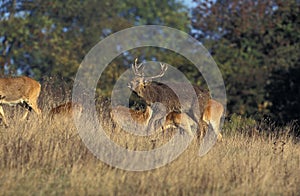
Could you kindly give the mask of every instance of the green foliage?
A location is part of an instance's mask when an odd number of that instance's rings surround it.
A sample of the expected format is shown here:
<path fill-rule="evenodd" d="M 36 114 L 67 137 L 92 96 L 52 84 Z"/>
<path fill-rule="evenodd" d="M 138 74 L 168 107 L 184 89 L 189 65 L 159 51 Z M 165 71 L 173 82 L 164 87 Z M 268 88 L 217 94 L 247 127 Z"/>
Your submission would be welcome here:
<path fill-rule="evenodd" d="M 229 135 L 233 135 L 237 133 L 246 133 L 254 129 L 255 129 L 258 124 L 254 119 L 250 117 L 246 118 L 247 117 L 243 117 L 240 115 L 234 114 L 232 115 L 231 115 L 227 122 L 224 125 L 223 130 L 227 136 Z"/>
<path fill-rule="evenodd" d="M 270 112 L 268 107 L 269 103 L 265 100 L 267 93 L 265 86 L 272 71 L 277 69 L 293 67 L 298 64 L 300 57 L 299 44 L 300 40 L 299 1 L 295 0 L 287 1 L 278 0 L 258 1 L 243 1 L 239 0 L 227 1 L 221 0 L 214 2 L 206 0 L 204 1 L 196 1 L 198 5 L 193 11 L 193 20 L 194 36 L 204 42 L 205 46 L 209 48 L 214 58 L 221 69 L 227 90 L 228 100 L 228 109 L 232 112 L 237 112 L 238 114 L 253 115 L 259 116 Z M 294 117 L 292 114 L 289 119 Z M 289 114 L 294 111 L 288 111 Z M 294 97 L 297 95 L 292 93 Z"/>
<path fill-rule="evenodd" d="M 31 1 L 23 1 L 15 0 L 13 1 L 4 1 L 0 6 L 0 24 L 1 28 L 0 39 L 0 64 L 2 68 L 2 74 L 17 74 L 19 73 L 33 76 L 38 79 L 45 75 L 58 75 L 70 80 L 74 77 L 80 63 L 89 50 L 102 39 L 114 32 L 136 25 L 151 24 L 157 24 L 170 26 L 187 31 L 188 25 L 187 11 L 182 4 L 174 0 L 152 1 L 145 1 L 129 0 L 125 1 L 117 0 L 93 0 L 77 1 L 73 0 L 63 1 L 37 0 Z"/>

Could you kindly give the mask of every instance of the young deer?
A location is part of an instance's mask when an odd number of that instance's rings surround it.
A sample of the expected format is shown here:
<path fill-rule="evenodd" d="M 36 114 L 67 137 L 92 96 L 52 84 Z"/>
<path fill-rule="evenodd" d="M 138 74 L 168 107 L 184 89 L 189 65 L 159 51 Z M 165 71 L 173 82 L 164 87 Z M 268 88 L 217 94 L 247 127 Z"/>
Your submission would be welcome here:
<path fill-rule="evenodd" d="M 159 78 L 163 76 L 168 68 L 166 64 L 161 64 L 161 72 L 155 76 L 145 77 L 143 70 L 144 68 L 142 63 L 138 64 L 136 59 L 134 64 L 132 64 L 132 69 L 135 77 L 129 84 L 128 82 L 128 87 L 139 96 L 145 100 L 148 105 L 158 102 L 162 103 L 167 109 L 167 113 L 176 112 L 181 114 L 188 115 L 196 124 L 197 122 L 199 126 L 202 120 L 209 125 L 211 125 L 215 133 L 219 139 L 223 138 L 220 132 L 220 120 L 223 114 L 224 110 L 223 105 L 215 100 L 211 99 L 208 91 L 204 90 L 197 86 L 193 85 L 194 91 L 197 95 L 197 99 L 191 101 L 190 110 L 185 111 L 182 107 L 177 96 L 173 90 L 166 84 L 159 83 L 151 80 L 155 78 Z M 189 88 L 185 85 L 187 84 L 177 83 L 172 83 L 173 87 L 175 85 L 177 89 L 184 91 Z M 189 96 L 189 92 L 183 92 L 187 97 Z M 198 104 L 199 108 L 199 111 L 194 111 Z"/>
<path fill-rule="evenodd" d="M 123 122 L 130 122 L 132 119 L 134 124 L 135 123 L 146 126 L 146 124 L 147 126 L 152 115 L 152 111 L 151 107 L 147 106 L 144 111 L 142 110 L 135 110 L 124 106 L 120 106 L 120 105 L 112 108 L 111 114 L 111 118 L 116 122 L 122 121 Z"/>
<path fill-rule="evenodd" d="M 72 118 L 73 116 L 73 112 L 75 112 L 75 111 L 80 115 L 82 111 L 82 105 L 78 103 L 68 102 L 65 103 L 51 109 L 49 115 L 50 115 L 50 119 L 52 119 L 52 120 L 56 117 L 62 117 Z"/>
<path fill-rule="evenodd" d="M 16 105 L 20 105 L 25 108 L 27 109 L 22 119 L 23 121 L 27 116 L 29 111 L 33 110 L 36 114 L 41 114 L 41 110 L 39 109 L 37 101 L 41 90 L 41 85 L 36 81 L 30 78 L 25 76 L 20 76 L 22 77 L 8 78 L 0 78 L 0 114 L 2 117 L 3 122 L 5 126 L 9 126 L 8 125 L 3 109 L 1 105 L 4 104 L 11 105 L 9 106 Z"/>
<path fill-rule="evenodd" d="M 191 129 L 191 125 L 192 126 L 194 122 L 187 114 L 183 113 L 172 112 L 167 115 L 164 120 L 165 120 L 163 124 L 159 123 L 160 127 L 155 127 L 154 123 L 156 122 L 154 121 L 159 121 L 163 120 L 164 116 L 156 115 L 155 112 L 151 107 L 147 105 L 145 110 L 144 111 L 140 110 L 136 110 L 123 106 L 117 106 L 112 108 L 111 116 L 115 123 L 116 122 L 120 121 L 125 122 L 130 122 L 132 118 L 134 124 L 135 123 L 145 126 L 149 126 L 149 130 L 158 129 L 154 131 L 160 130 L 164 130 L 163 131 L 170 128 L 180 128 L 185 131 L 190 135 L 192 136 L 194 135 Z"/>
<path fill-rule="evenodd" d="M 197 126 L 194 120 L 188 115 L 185 113 L 171 112 L 167 114 L 165 123 L 162 129 L 165 130 L 169 128 L 180 128 L 185 131 L 191 136 L 194 136 L 194 133 L 193 133 L 191 128 L 196 125 Z"/>

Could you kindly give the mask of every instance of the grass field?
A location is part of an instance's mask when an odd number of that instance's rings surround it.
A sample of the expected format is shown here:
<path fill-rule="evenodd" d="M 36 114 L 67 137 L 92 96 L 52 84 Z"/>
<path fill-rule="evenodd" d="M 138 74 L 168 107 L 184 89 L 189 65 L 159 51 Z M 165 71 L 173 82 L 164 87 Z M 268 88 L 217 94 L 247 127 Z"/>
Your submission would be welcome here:
<path fill-rule="evenodd" d="M 209 153 L 202 157 L 198 156 L 199 146 L 195 138 L 191 145 L 174 161 L 162 167 L 153 170 L 140 172 L 126 171 L 115 168 L 102 162 L 93 156 L 81 140 L 71 119 L 58 118 L 56 122 L 48 120 L 46 113 L 41 119 L 36 119 L 34 114 L 29 115 L 29 120 L 22 122 L 17 121 L 18 115 L 12 109 L 8 120 L 10 124 L 9 128 L 0 127 L 0 195 L 284 195 L 298 195 L 300 191 L 300 143 L 293 137 L 288 134 L 252 134 L 251 126 L 247 127 L 243 119 L 227 121 L 224 130 L 224 140 L 213 147 Z M 163 143 L 168 141 L 168 137 L 160 138 L 159 134 L 152 138 L 144 138 L 142 142 L 137 138 L 131 138 L 117 128 L 109 135 L 113 141 L 129 148 L 148 150 L 153 148 L 153 142 Z M 264 129 L 273 129 L 269 127 L 261 127 L 260 133 L 264 133 Z M 112 129 L 111 123 L 107 121 L 107 128 Z"/>

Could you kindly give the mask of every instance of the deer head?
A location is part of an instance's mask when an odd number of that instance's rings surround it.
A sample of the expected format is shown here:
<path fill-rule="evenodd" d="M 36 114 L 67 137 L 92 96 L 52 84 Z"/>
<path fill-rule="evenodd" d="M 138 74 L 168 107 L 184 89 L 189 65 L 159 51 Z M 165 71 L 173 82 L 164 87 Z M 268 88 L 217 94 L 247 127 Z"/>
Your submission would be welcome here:
<path fill-rule="evenodd" d="M 155 76 L 151 76 L 145 77 L 144 71 L 144 67 L 143 63 L 138 64 L 138 58 L 136 58 L 134 64 L 132 64 L 132 69 L 135 76 L 135 77 L 132 81 L 128 83 L 128 87 L 139 95 L 141 94 L 141 90 L 143 89 L 152 82 L 153 79 L 162 77 L 165 73 L 168 68 L 167 64 L 160 63 L 161 69 L 160 73 L 159 74 Z"/>

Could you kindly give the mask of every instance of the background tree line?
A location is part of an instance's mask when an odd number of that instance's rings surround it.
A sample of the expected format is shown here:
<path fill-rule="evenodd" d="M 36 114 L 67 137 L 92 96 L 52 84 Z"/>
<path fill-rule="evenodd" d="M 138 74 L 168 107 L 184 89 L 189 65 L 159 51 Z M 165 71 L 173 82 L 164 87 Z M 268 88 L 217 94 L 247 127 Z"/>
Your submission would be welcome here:
<path fill-rule="evenodd" d="M 177 0 L 83 0 L 52 1 L 48 0 L 1 0 L 0 5 L 0 71 L 2 75 L 28 75 L 40 80 L 45 76 L 60 76 L 70 83 L 75 76 L 77 69 L 84 57 L 93 46 L 109 35 L 122 29 L 138 25 L 148 25 L 152 24 L 169 26 L 186 32 L 203 43 L 210 52 L 218 65 L 224 77 L 227 93 L 229 113 L 233 113 L 260 118 L 264 116 L 269 116 L 281 123 L 300 120 L 300 104 L 298 100 L 300 93 L 300 48 L 300 0 L 267 0 L 263 1 L 257 0 L 252 1 L 236 0 L 194 0 L 192 6 Z M 103 96 L 108 95 L 115 81 L 128 67 L 137 55 L 142 59 L 156 59 L 177 66 L 191 81 L 200 85 L 204 85 L 201 75 L 185 58 L 170 51 L 157 48 L 141 48 L 129 52 L 115 59 L 105 71 L 102 78 L 105 83 L 100 84 Z"/>

